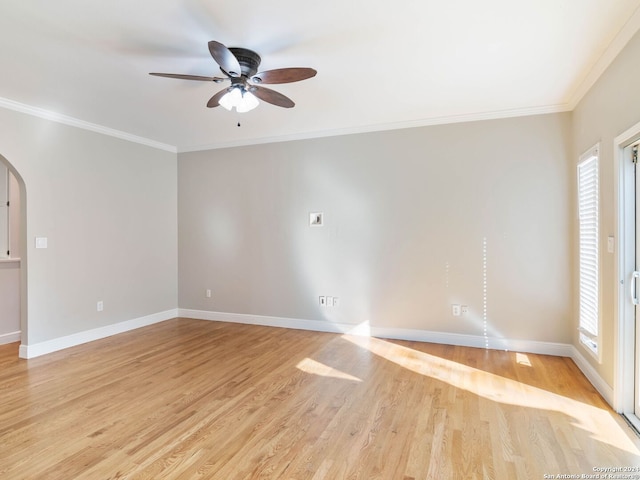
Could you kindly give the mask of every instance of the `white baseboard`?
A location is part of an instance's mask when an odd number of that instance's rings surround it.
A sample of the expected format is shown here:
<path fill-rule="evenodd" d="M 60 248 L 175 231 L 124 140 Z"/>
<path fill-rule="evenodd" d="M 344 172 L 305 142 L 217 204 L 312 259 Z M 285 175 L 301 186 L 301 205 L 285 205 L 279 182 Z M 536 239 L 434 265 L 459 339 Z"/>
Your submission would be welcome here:
<path fill-rule="evenodd" d="M 613 389 L 607 384 L 593 367 L 573 345 L 559 343 L 509 339 L 411 329 L 379 327 L 372 327 L 366 324 L 345 324 L 323 321 L 197 310 L 179 308 L 165 311 L 70 335 L 30 345 L 20 345 L 19 357 L 28 359 L 157 323 L 179 317 L 203 320 L 246 324 L 365 336 L 453 345 L 514 351 L 559 356 L 570 357 L 587 378 L 610 405 L 613 405 Z M 0 335 L 0 345 L 21 340 L 21 331 Z"/>
<path fill-rule="evenodd" d="M 607 384 L 593 367 L 573 345 L 560 343 L 525 340 L 518 340 L 499 338 L 411 329 L 372 327 L 363 324 L 359 325 L 334 323 L 326 321 L 308 320 L 266 316 L 184 309 L 178 309 L 180 317 L 204 320 L 238 323 L 345 334 L 369 336 L 393 339 L 493 349 L 567 357 L 571 358 L 590 382 L 609 404 L 613 406 L 613 389 Z"/>
<path fill-rule="evenodd" d="M 613 400 L 614 396 L 613 392 L 613 388 L 606 383 L 591 364 L 579 351 L 575 346 L 571 345 L 572 353 L 570 356 L 582 372 L 610 406 L 614 405 Z"/>
<path fill-rule="evenodd" d="M 569 357 L 573 356 L 573 346 L 568 344 L 522 340 L 516 340 L 461 334 L 437 332 L 423 330 L 379 327 L 372 327 L 366 324 L 357 325 L 336 323 L 327 321 L 308 320 L 267 316 L 208 311 L 185 309 L 178 309 L 179 317 L 207 320 L 277 327 L 335 333 L 369 336 L 401 340 L 416 341 L 483 348 L 504 350 Z"/>
<path fill-rule="evenodd" d="M 16 342 L 21 340 L 21 331 L 15 331 L 17 332 L 12 332 L 4 334 L 0 334 L 0 345 L 2 345 Z"/>
<path fill-rule="evenodd" d="M 157 323 L 178 317 L 178 309 L 173 309 L 117 323 L 81 332 L 30 345 L 20 345 L 19 352 L 19 357 L 27 359 L 32 358 L 89 342 Z"/>

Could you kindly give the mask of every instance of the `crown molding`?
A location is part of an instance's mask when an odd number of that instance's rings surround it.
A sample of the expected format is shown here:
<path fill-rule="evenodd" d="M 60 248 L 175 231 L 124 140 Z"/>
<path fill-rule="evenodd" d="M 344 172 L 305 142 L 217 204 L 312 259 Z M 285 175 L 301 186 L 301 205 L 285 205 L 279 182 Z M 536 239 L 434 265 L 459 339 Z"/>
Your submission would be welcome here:
<path fill-rule="evenodd" d="M 577 105 L 619 54 L 631 39 L 640 29 L 640 7 L 638 7 L 614 38 L 605 49 L 601 56 L 597 60 L 581 81 L 568 102 L 569 110 L 574 110 Z"/>
<path fill-rule="evenodd" d="M 448 124 L 500 119 L 525 116 L 566 112 L 571 110 L 567 104 L 554 105 L 495 111 L 481 112 L 469 114 L 426 118 L 407 121 L 350 127 L 312 132 L 304 132 L 288 135 L 236 140 L 232 141 L 193 146 L 178 147 L 178 153 L 184 153 L 247 146 L 270 143 L 276 143 L 309 139 L 385 131 Z"/>
<path fill-rule="evenodd" d="M 178 151 L 175 146 L 170 145 L 103 126 L 81 120 L 68 116 L 40 108 L 31 106 L 0 97 L 0 107 L 40 118 L 94 132 L 147 146 L 158 149 L 174 153 Z"/>

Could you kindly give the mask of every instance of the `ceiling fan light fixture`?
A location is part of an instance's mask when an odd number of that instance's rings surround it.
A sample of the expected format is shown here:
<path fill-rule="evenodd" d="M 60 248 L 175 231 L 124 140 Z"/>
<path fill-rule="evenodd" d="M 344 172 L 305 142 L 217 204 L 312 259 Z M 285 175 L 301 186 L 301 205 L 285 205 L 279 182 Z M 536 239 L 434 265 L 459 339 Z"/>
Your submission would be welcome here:
<path fill-rule="evenodd" d="M 245 90 L 242 94 L 242 99 L 240 103 L 236 107 L 237 113 L 244 113 L 254 109 L 259 105 L 258 99 L 251 93 Z"/>
<path fill-rule="evenodd" d="M 219 104 L 229 111 L 231 111 L 234 107 L 238 113 L 245 113 L 257 107 L 259 103 L 258 99 L 251 93 L 244 89 L 239 87 L 233 87 L 219 100 Z"/>
<path fill-rule="evenodd" d="M 230 111 L 238 104 L 242 96 L 238 88 L 232 88 L 221 98 L 218 103 L 226 109 Z"/>

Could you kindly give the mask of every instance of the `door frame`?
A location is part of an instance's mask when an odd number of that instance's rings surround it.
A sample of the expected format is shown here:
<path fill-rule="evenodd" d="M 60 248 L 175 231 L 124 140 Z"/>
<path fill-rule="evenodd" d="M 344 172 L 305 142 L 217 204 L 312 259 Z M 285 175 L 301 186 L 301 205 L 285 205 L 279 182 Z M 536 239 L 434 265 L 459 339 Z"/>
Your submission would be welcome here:
<path fill-rule="evenodd" d="M 28 290 L 27 271 L 28 259 L 27 236 L 27 194 L 25 181 L 21 175 L 7 158 L 0 154 L 0 163 L 6 166 L 17 181 L 18 185 L 20 202 L 19 221 L 19 241 L 20 263 L 20 285 L 19 289 L 20 299 L 20 326 L 21 330 L 20 337 L 21 347 L 28 344 L 29 340 L 28 323 Z"/>
<path fill-rule="evenodd" d="M 640 419 L 635 416 L 635 336 L 628 333 L 634 332 L 635 314 L 635 307 L 630 300 L 630 276 L 635 269 L 636 255 L 635 239 L 636 206 L 635 177 L 633 164 L 625 159 L 625 149 L 640 139 L 640 122 L 614 138 L 613 146 L 615 193 L 615 229 L 617 237 L 616 262 L 616 282 L 617 300 L 614 304 L 614 367 L 613 406 L 616 411 L 624 415 L 640 431 Z"/>

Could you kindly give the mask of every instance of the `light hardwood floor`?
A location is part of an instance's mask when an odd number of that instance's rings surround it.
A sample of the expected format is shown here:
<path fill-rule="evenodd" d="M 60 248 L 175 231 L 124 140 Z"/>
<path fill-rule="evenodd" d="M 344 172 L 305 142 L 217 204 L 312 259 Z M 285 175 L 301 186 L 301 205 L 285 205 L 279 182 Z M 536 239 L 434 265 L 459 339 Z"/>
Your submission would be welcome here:
<path fill-rule="evenodd" d="M 544 475 L 593 474 L 596 467 L 640 467 L 640 441 L 598 395 L 570 359 L 536 355 L 184 319 L 177 319 L 26 361 L 17 358 L 17 343 L 0 347 L 0 479 L 198 479 L 420 479 L 543 479 Z"/>

